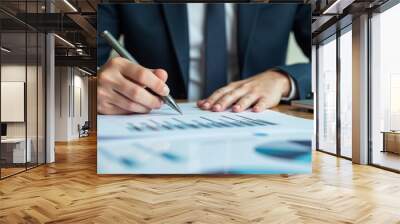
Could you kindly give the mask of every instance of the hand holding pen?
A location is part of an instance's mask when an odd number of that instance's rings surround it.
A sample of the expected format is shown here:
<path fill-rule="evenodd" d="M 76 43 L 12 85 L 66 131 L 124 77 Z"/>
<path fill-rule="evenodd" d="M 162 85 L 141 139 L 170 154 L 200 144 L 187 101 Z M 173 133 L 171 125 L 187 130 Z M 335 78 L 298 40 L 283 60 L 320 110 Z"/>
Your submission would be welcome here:
<path fill-rule="evenodd" d="M 98 72 L 98 88 L 97 92 L 98 96 L 98 112 L 102 114 L 119 114 L 148 113 L 153 109 L 157 109 L 161 107 L 163 101 L 171 107 L 181 113 L 180 109 L 169 95 L 170 91 L 166 83 L 168 75 L 166 71 L 162 69 L 149 69 L 137 64 L 132 56 L 106 31 L 101 34 L 108 42 L 122 57 L 116 57 L 108 61 Z"/>

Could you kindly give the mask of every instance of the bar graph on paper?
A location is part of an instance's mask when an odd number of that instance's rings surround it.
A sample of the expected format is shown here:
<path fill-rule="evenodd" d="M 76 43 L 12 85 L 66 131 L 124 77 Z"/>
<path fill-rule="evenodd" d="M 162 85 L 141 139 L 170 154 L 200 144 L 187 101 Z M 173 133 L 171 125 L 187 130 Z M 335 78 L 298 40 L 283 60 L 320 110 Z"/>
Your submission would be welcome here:
<path fill-rule="evenodd" d="M 235 113 L 228 111 L 216 113 L 200 110 L 194 103 L 179 104 L 184 113 L 182 116 L 178 114 L 167 106 L 162 107 L 160 110 L 153 110 L 150 114 L 120 115 L 98 115 L 98 138 L 110 139 L 115 138 L 121 139 L 140 136 L 141 138 L 158 137 L 178 137 L 182 134 L 189 135 L 207 135 L 236 134 L 240 132 L 250 133 L 261 130 L 268 131 L 279 131 L 283 128 L 298 131 L 298 126 L 306 122 L 302 119 L 296 118 L 273 111 L 267 111 L 260 113 L 247 112 Z"/>
<path fill-rule="evenodd" d="M 228 115 L 224 115 L 216 116 L 179 116 L 164 118 L 160 117 L 151 119 L 144 119 L 136 121 L 130 121 L 126 123 L 127 129 L 131 132 L 141 133 L 146 132 L 173 131 L 179 130 L 184 131 L 189 130 L 212 129 L 227 128 L 258 127 L 271 126 L 276 125 L 276 123 L 262 119 L 252 118 L 248 116 L 242 115 Z"/>

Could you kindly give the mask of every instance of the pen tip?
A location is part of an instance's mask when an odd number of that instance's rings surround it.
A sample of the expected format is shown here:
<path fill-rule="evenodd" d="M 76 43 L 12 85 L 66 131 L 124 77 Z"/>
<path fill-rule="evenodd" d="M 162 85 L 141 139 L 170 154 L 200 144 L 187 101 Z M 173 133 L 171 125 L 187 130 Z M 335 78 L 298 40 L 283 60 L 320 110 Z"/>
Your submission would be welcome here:
<path fill-rule="evenodd" d="M 176 108 L 180 115 L 184 115 L 183 114 L 180 108 L 178 107 Z"/>

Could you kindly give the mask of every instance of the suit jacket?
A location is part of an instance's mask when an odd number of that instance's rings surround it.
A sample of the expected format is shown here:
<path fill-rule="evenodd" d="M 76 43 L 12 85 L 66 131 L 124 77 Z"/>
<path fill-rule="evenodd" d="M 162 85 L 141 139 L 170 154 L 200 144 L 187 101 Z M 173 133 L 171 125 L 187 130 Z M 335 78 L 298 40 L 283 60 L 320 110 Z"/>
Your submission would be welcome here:
<path fill-rule="evenodd" d="M 101 4 L 98 8 L 98 33 L 107 30 L 117 37 L 123 34 L 125 47 L 141 65 L 150 68 L 164 68 L 169 74 L 167 83 L 170 87 L 172 96 L 178 98 L 186 98 L 189 75 L 189 46 L 187 9 L 185 4 Z M 300 4 L 256 4 L 237 4 L 237 44 L 240 73 L 241 80 L 247 78 L 269 69 L 276 69 L 291 76 L 296 84 L 299 98 L 303 99 L 309 96 L 311 92 L 311 63 L 285 65 L 289 35 L 292 30 L 297 42 L 307 57 L 311 56 L 311 10 L 308 5 Z M 98 36 L 98 66 L 103 65 L 108 58 L 111 49 L 103 39 Z"/>

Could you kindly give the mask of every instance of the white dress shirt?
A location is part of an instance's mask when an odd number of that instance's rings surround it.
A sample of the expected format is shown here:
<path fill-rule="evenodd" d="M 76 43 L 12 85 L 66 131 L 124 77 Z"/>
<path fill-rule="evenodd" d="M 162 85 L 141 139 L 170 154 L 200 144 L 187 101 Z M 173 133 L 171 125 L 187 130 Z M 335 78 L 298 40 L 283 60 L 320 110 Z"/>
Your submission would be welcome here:
<path fill-rule="evenodd" d="M 206 10 L 206 4 L 202 3 L 188 3 L 187 6 L 188 15 L 189 43 L 190 50 L 189 54 L 190 60 L 189 69 L 188 100 L 193 101 L 201 99 L 205 84 L 205 48 L 204 41 Z M 226 24 L 227 50 L 228 59 L 227 61 L 228 65 L 227 72 L 228 74 L 227 81 L 231 82 L 239 79 L 239 71 L 237 45 L 237 17 L 235 11 L 235 4 L 231 3 L 225 3 Z M 291 77 L 289 77 L 291 82 L 291 90 L 289 96 L 285 99 L 288 100 L 294 98 L 296 92 L 294 82 Z"/>

